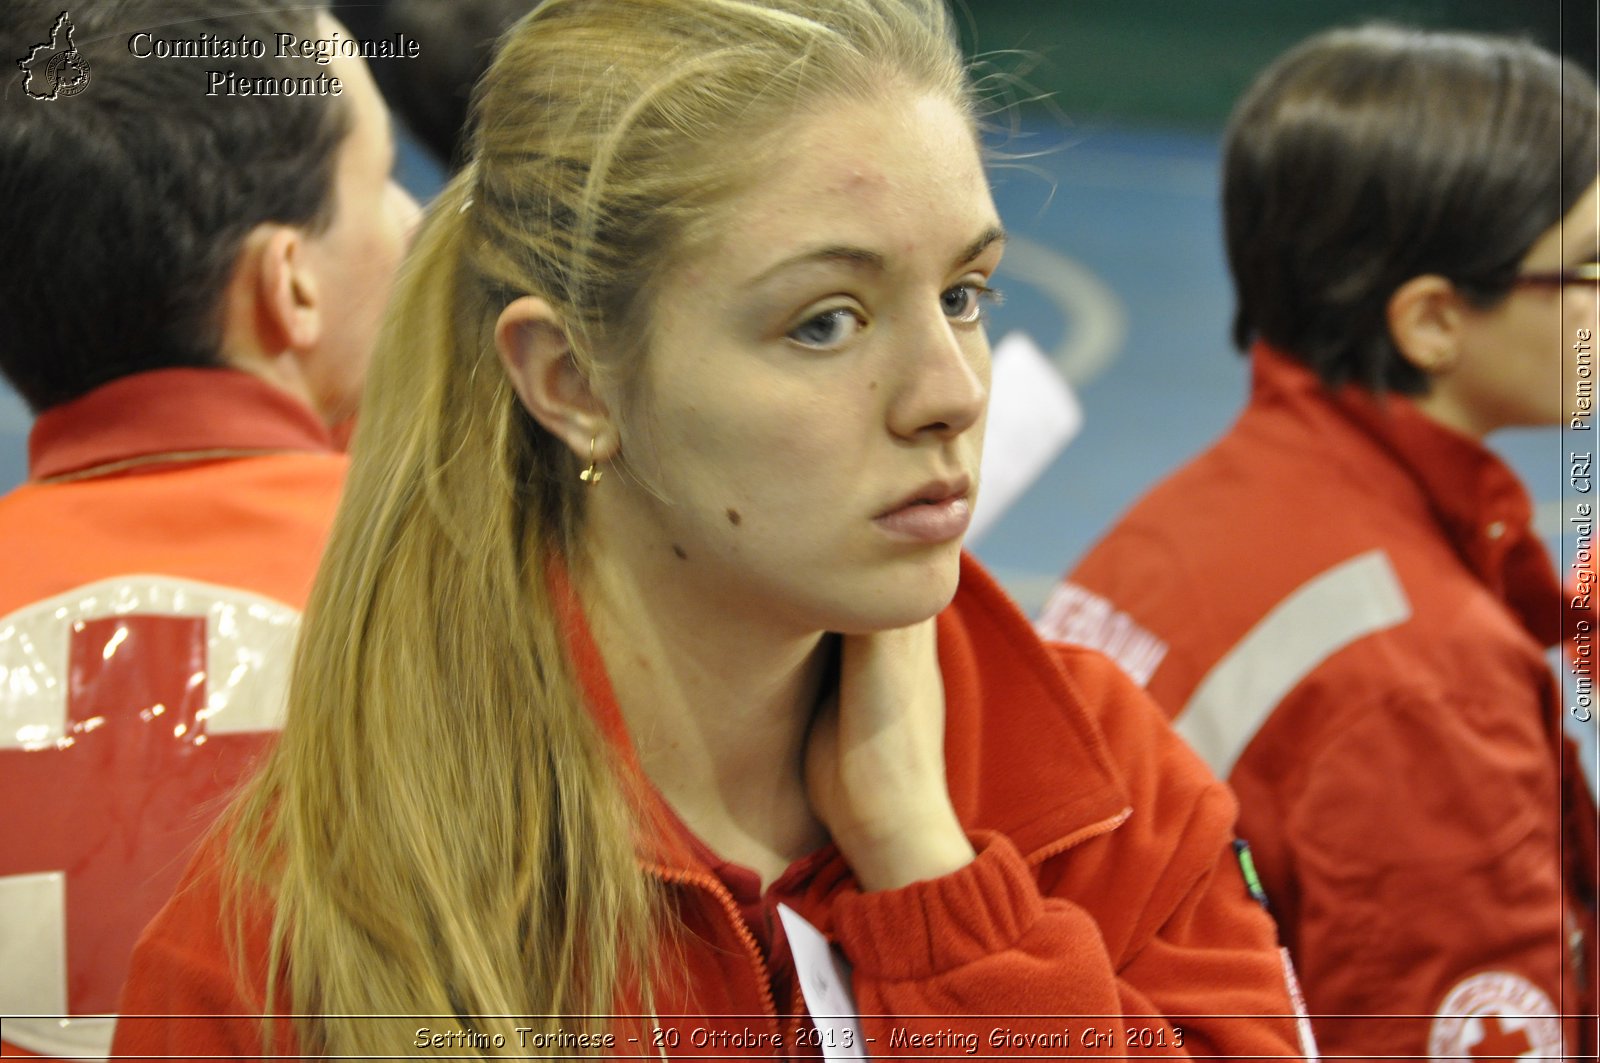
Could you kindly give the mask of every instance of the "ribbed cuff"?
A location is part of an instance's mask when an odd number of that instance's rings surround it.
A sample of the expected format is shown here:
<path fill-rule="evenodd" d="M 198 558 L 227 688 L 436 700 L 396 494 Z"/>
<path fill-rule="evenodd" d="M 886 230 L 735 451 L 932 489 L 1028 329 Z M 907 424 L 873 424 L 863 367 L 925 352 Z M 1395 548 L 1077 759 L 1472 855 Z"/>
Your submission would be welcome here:
<path fill-rule="evenodd" d="M 858 974 L 887 981 L 927 979 L 1013 946 L 1041 916 L 1044 903 L 1026 863 L 1008 838 L 996 832 L 974 831 L 968 835 L 978 855 L 970 864 L 939 878 L 916 882 L 898 889 L 863 893 L 853 886 L 835 902 L 835 936 Z"/>

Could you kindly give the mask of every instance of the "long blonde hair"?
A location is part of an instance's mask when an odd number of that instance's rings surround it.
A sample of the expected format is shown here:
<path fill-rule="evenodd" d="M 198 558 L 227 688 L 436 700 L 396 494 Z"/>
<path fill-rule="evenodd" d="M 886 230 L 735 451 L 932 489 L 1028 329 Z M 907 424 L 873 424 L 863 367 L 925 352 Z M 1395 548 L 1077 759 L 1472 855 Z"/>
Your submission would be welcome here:
<path fill-rule="evenodd" d="M 296 1014 L 303 1052 L 358 1056 L 415 1052 L 407 1025 L 356 1019 L 358 1015 L 433 1015 L 517 1046 L 512 1027 L 599 1031 L 600 1016 L 647 994 L 663 921 L 636 857 L 637 816 L 629 785 L 591 718 L 567 653 L 551 572 L 583 573 L 578 459 L 520 407 L 494 349 L 494 322 L 512 298 L 537 293 L 563 316 L 580 371 L 622 394 L 648 344 L 652 283 L 719 219 L 718 203 L 759 173 L 760 147 L 800 109 L 842 96 L 873 98 L 889 79 L 972 106 L 969 86 L 942 0 L 547 0 L 509 33 L 476 98 L 473 159 L 434 203 L 402 274 L 369 381 L 349 484 L 307 612 L 281 742 L 229 821 L 230 890 L 240 929 L 255 895 L 274 903 L 267 1011 L 283 993 Z M 481 1039 L 452 1051 L 494 1055 Z"/>

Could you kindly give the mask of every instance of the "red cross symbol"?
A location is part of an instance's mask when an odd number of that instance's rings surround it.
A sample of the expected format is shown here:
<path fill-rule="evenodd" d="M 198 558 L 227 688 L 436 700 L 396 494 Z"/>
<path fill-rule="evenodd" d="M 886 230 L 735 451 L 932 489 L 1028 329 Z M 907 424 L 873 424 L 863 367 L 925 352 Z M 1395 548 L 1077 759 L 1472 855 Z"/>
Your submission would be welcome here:
<path fill-rule="evenodd" d="M 1523 1030 L 1506 1031 L 1498 1016 L 1486 1015 L 1481 1017 L 1483 1032 L 1479 1040 L 1469 1048 L 1472 1059 L 1489 1063 L 1506 1063 L 1519 1058 L 1533 1046 Z"/>
<path fill-rule="evenodd" d="M 192 847 L 269 737 L 260 733 L 207 735 L 204 722 L 207 699 L 207 622 L 204 617 L 125 615 L 73 621 L 68 644 L 64 731 L 44 748 L 0 748 L 0 809 L 4 809 L 4 844 L 0 846 L 0 876 L 56 872 L 65 875 L 66 1000 L 71 1015 L 113 1012 L 138 932 L 171 894 Z M 61 913 L 12 911 L 5 918 L 38 921 L 63 918 Z"/>

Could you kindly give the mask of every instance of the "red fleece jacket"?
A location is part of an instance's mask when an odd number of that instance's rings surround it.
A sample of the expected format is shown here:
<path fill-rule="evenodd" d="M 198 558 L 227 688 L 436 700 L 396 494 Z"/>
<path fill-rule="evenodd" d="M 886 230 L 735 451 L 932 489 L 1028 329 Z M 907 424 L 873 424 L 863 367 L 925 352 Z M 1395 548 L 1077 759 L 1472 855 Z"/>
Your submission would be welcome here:
<path fill-rule="evenodd" d="M 30 481 L 0 499 L 0 866 L 0 1053 L 98 1059 L 109 1050 L 114 1009 L 137 936 L 169 895 L 214 814 L 278 727 L 292 641 L 348 467 L 314 412 L 254 376 L 228 369 L 170 369 L 124 377 L 41 414 L 30 435 Z"/>
<path fill-rule="evenodd" d="M 947 698 L 947 756 L 950 793 L 979 853 L 974 863 L 949 875 L 894 890 L 864 894 L 832 846 L 796 863 L 771 891 L 831 938 L 850 964 L 866 1052 L 877 1057 L 965 1055 L 968 1036 L 980 1055 L 1174 1055 L 1300 1058 L 1296 1023 L 1272 923 L 1249 894 L 1231 848 L 1235 802 L 1170 731 L 1157 709 L 1096 653 L 1043 644 L 981 568 L 967 561 L 957 599 L 939 620 L 939 648 Z M 656 1009 L 667 1035 L 652 1036 L 647 1022 L 619 1027 L 618 1053 L 653 1056 L 660 1040 L 670 1055 L 809 1058 L 818 1050 L 798 992 L 779 1006 L 772 993 L 774 967 L 789 962 L 781 939 L 767 956 L 725 884 L 689 837 L 666 837 L 641 860 L 664 884 L 684 928 L 681 969 L 665 973 Z M 267 911 L 257 912 L 249 962 L 256 984 L 237 988 L 219 926 L 215 845 L 190 868 L 184 887 L 147 931 L 137 950 L 115 1048 L 129 1055 L 237 1056 L 259 1051 L 259 1020 L 237 1017 L 261 997 Z M 574 653 L 600 721 L 635 762 L 588 631 L 578 630 Z M 132 1018 L 157 1013 L 211 1018 Z"/>
<path fill-rule="evenodd" d="M 1531 524 L 1531 500 L 1509 468 L 1479 442 L 1436 423 L 1399 395 L 1380 400 L 1356 386 L 1330 391 L 1296 358 L 1263 346 L 1255 351 L 1251 404 L 1221 440 L 1148 494 L 1094 547 L 1049 601 L 1039 626 L 1047 635 L 1105 649 L 1141 678 L 1184 735 L 1240 796 L 1240 830 L 1250 841 L 1276 916 L 1300 969 L 1318 1038 L 1328 1053 L 1352 1057 L 1595 1057 L 1595 886 L 1600 879 L 1594 803 L 1561 720 L 1566 712 L 1545 651 L 1560 635 L 1564 597 L 1555 570 Z"/>

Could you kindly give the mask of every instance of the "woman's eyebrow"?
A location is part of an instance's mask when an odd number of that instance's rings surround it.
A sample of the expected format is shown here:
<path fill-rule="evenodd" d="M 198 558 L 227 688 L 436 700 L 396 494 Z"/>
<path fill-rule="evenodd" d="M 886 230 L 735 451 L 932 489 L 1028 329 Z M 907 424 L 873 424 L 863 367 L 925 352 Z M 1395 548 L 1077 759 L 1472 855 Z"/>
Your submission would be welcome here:
<path fill-rule="evenodd" d="M 886 268 L 887 260 L 882 253 L 863 248 L 845 245 L 828 245 L 803 251 L 777 262 L 750 279 L 746 286 L 753 286 L 775 275 L 793 267 L 818 262 L 835 262 L 855 267 L 881 272 Z"/>
<path fill-rule="evenodd" d="M 792 267 L 819 262 L 832 262 L 882 273 L 887 267 L 887 257 L 881 252 L 850 245 L 827 245 L 805 250 L 779 261 L 750 279 L 745 286 L 753 286 Z M 962 265 L 976 258 L 991 245 L 1006 240 L 1006 233 L 999 226 L 992 226 L 959 253 L 954 260 L 956 265 Z"/>
<path fill-rule="evenodd" d="M 971 261 L 979 256 L 991 245 L 998 242 L 1003 243 L 1008 237 L 1000 226 L 992 226 L 964 250 L 962 254 L 956 259 L 956 264 L 961 265 Z"/>

